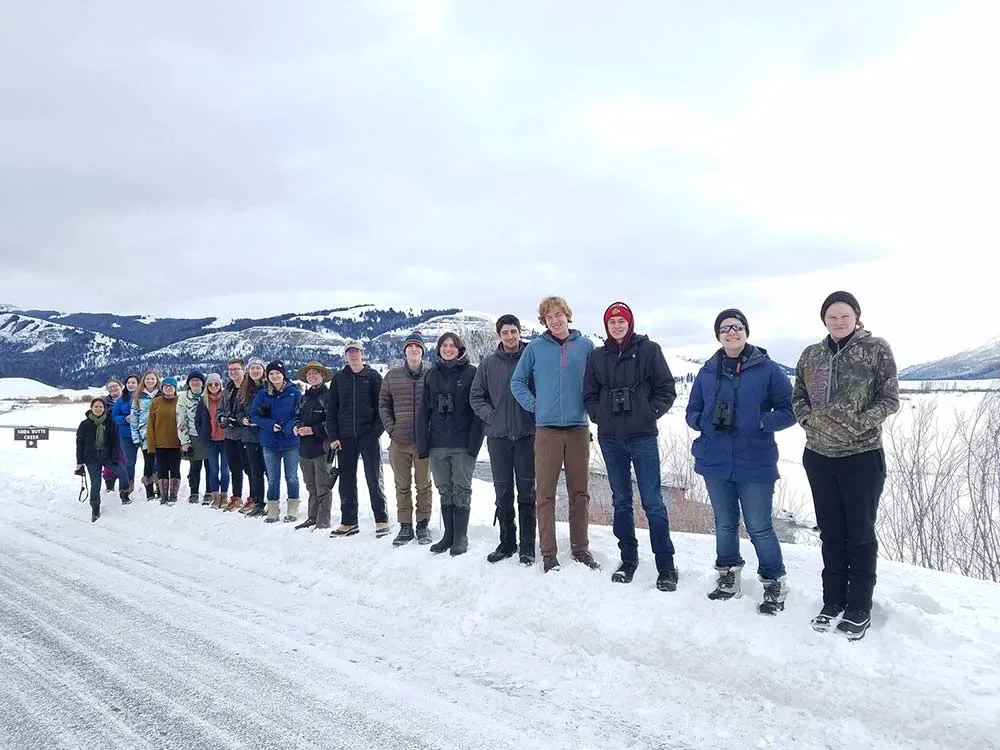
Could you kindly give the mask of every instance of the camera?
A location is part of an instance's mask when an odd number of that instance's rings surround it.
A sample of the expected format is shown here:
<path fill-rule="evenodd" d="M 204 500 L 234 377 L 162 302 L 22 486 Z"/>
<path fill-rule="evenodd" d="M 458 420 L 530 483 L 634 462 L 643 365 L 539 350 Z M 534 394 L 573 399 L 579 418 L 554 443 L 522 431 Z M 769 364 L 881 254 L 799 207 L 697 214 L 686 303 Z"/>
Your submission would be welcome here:
<path fill-rule="evenodd" d="M 75 468 L 74 474 L 81 477 L 86 475 L 86 471 L 85 467 L 81 466 L 80 468 L 76 469 Z"/>
<path fill-rule="evenodd" d="M 439 414 L 449 414 L 455 411 L 453 394 L 449 393 L 445 394 L 438 394 L 438 405 L 437 409 Z"/>
<path fill-rule="evenodd" d="M 223 413 L 219 413 L 217 417 L 217 422 L 220 427 L 225 429 L 236 425 L 236 421 L 231 415 Z"/>
<path fill-rule="evenodd" d="M 735 414 L 732 402 L 725 402 L 716 402 L 712 415 L 711 423 L 718 431 L 735 432 Z"/>
<path fill-rule="evenodd" d="M 626 413 L 630 413 L 632 409 L 631 398 L 631 389 L 627 388 L 616 388 L 610 390 L 611 405 L 613 414 Z"/>

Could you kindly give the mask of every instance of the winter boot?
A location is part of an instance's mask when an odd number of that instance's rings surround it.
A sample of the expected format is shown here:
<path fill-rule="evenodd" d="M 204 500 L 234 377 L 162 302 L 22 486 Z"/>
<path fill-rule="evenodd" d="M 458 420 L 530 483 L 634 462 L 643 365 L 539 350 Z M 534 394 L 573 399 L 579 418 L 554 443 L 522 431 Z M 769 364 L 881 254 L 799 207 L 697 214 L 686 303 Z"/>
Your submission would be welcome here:
<path fill-rule="evenodd" d="M 348 525 L 343 523 L 331 531 L 330 536 L 332 538 L 336 538 L 352 536 L 359 533 L 359 528 L 358 524 Z"/>
<path fill-rule="evenodd" d="M 375 532 L 376 538 L 381 538 L 389 535 L 391 530 L 388 522 L 376 522 L 375 527 Z"/>
<path fill-rule="evenodd" d="M 600 570 L 600 565 L 593 557 L 589 551 L 584 551 L 580 552 L 573 552 L 571 556 L 573 560 L 585 565 L 592 570 Z"/>
<path fill-rule="evenodd" d="M 154 499 L 156 495 L 154 488 L 154 483 L 150 477 L 142 477 L 141 482 L 145 490 L 146 496 L 147 501 Z"/>
<path fill-rule="evenodd" d="M 255 518 L 265 516 L 266 512 L 266 505 L 262 502 L 255 502 L 251 508 L 245 513 L 245 517 L 250 518 Z"/>
<path fill-rule="evenodd" d="M 308 518 L 306 520 L 298 524 L 293 528 L 296 530 L 310 528 L 316 525 L 316 521 L 312 519 Z"/>
<path fill-rule="evenodd" d="M 300 502 L 298 499 L 289 499 L 287 502 L 287 509 L 286 514 L 282 520 L 287 523 L 292 523 L 297 521 L 298 517 Z"/>
<path fill-rule="evenodd" d="M 836 621 L 844 611 L 843 605 L 829 604 L 825 604 L 821 610 L 811 621 L 812 628 L 818 632 L 826 632 L 832 629 Z"/>
<path fill-rule="evenodd" d="M 265 519 L 265 523 L 273 523 L 279 521 L 280 509 L 280 501 L 268 501 L 266 505 L 266 511 L 267 515 Z"/>
<path fill-rule="evenodd" d="M 128 492 L 126 490 L 122 490 L 119 494 L 122 504 L 123 505 L 128 505 L 132 503 L 131 499 Z"/>
<path fill-rule="evenodd" d="M 451 548 L 454 538 L 454 527 L 455 509 L 453 505 L 450 505 L 441 507 L 441 513 L 444 525 L 444 533 L 441 540 L 431 546 L 430 551 L 435 554 L 443 553 Z"/>
<path fill-rule="evenodd" d="M 722 601 L 742 597 L 741 586 L 741 573 L 743 566 L 740 565 L 736 566 L 730 566 L 716 567 L 717 575 L 716 588 L 707 595 L 709 599 Z"/>
<path fill-rule="evenodd" d="M 561 567 L 557 557 L 553 555 L 554 556 L 543 556 L 543 570 L 545 574 L 551 571 L 559 571 Z"/>
<path fill-rule="evenodd" d="M 166 479 L 161 479 L 157 481 L 158 489 L 158 497 L 161 505 L 167 505 L 170 501 L 170 480 Z"/>
<path fill-rule="evenodd" d="M 426 519 L 417 521 L 415 532 L 418 544 L 423 545 L 431 544 L 433 540 L 432 541 L 431 533 L 429 529 L 429 521 Z"/>
<path fill-rule="evenodd" d="M 105 478 L 105 483 L 106 491 L 109 492 L 114 491 L 116 478 L 114 476 Z"/>
<path fill-rule="evenodd" d="M 222 493 L 215 493 L 212 502 L 210 506 L 213 509 L 220 509 L 225 507 L 226 503 L 226 496 Z"/>
<path fill-rule="evenodd" d="M 487 561 L 492 564 L 511 557 L 518 551 L 517 538 L 517 531 L 514 521 L 514 512 L 512 507 L 508 509 L 498 509 L 497 514 L 500 527 L 500 542 L 495 550 L 487 555 Z"/>
<path fill-rule="evenodd" d="M 456 556 L 466 553 L 468 549 L 468 528 L 470 519 L 471 509 L 467 507 L 461 508 L 456 507 L 453 512 L 454 517 L 453 522 L 454 526 L 453 535 L 453 541 L 450 550 L 450 556 Z"/>
<path fill-rule="evenodd" d="M 219 493 L 212 493 L 206 492 L 202 497 L 202 505 L 209 505 L 213 503 L 215 496 Z"/>
<path fill-rule="evenodd" d="M 411 541 L 415 538 L 413 523 L 401 523 L 399 531 L 392 544 L 395 547 L 403 546 Z"/>
<path fill-rule="evenodd" d="M 224 512 L 232 511 L 241 507 L 243 500 L 238 496 L 231 496 L 228 501 L 228 502 L 222 505 L 221 508 Z"/>
<path fill-rule="evenodd" d="M 536 513 L 536 508 L 534 504 L 526 503 L 519 503 L 518 508 L 519 516 L 518 520 L 519 524 L 519 562 L 524 565 L 533 565 L 535 561 Z"/>
<path fill-rule="evenodd" d="M 677 591 L 678 574 L 676 568 L 671 566 L 660 571 L 657 578 L 656 587 L 659 591 L 670 592 Z"/>
<path fill-rule="evenodd" d="M 173 478 L 169 480 L 169 503 L 176 503 L 178 500 L 181 480 L 178 478 Z"/>
<path fill-rule="evenodd" d="M 92 517 L 91 519 L 92 523 L 97 521 L 100 517 L 100 508 L 99 504 L 94 504 L 96 505 L 92 505 Z"/>
<path fill-rule="evenodd" d="M 624 560 L 613 574 L 611 578 L 612 582 L 628 584 L 632 582 L 638 563 L 636 562 L 624 562 Z"/>
<path fill-rule="evenodd" d="M 836 627 L 836 632 L 850 640 L 859 640 L 864 637 L 871 624 L 870 613 L 864 610 L 848 610 L 844 614 L 840 621 Z"/>
<path fill-rule="evenodd" d="M 197 504 L 200 500 L 198 492 L 196 490 L 192 490 L 189 495 L 188 502 L 192 504 Z"/>
<path fill-rule="evenodd" d="M 238 507 L 237 510 L 240 514 L 247 514 L 255 508 L 256 508 L 258 504 L 252 497 L 248 497 L 246 501 L 242 504 L 244 505 Z"/>
<path fill-rule="evenodd" d="M 758 614 L 774 615 L 778 612 L 784 610 L 784 605 L 787 594 L 787 589 L 786 578 L 783 574 L 775 579 L 768 579 L 758 576 L 759 579 L 763 585 L 763 598 L 761 603 L 757 607 Z"/>

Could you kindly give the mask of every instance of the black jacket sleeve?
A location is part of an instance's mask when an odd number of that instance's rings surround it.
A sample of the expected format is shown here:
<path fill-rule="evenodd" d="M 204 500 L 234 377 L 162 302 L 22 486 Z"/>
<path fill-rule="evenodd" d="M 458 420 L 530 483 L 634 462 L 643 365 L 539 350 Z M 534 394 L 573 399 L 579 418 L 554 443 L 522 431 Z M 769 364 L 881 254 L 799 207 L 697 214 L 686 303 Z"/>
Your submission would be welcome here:
<path fill-rule="evenodd" d="M 380 414 L 379 405 L 379 398 L 383 380 L 381 375 L 373 369 L 370 380 L 369 402 L 373 415 L 373 420 L 372 435 L 377 438 L 380 437 L 385 430 Z"/>
<path fill-rule="evenodd" d="M 583 392 L 583 400 L 585 408 L 591 420 L 596 424 L 598 420 L 598 412 L 600 400 L 601 385 L 598 374 L 597 359 L 604 356 L 602 349 L 598 348 L 593 351 L 588 358 L 585 369 Z"/>
<path fill-rule="evenodd" d="M 657 419 L 669 411 L 676 399 L 676 387 L 674 378 L 659 345 L 653 344 L 651 371 L 650 405 Z"/>
<path fill-rule="evenodd" d="M 85 420 L 78 427 L 76 435 L 76 464 L 85 464 L 85 447 L 86 439 L 85 432 L 87 428 L 87 421 Z"/>
<path fill-rule="evenodd" d="M 335 375 L 330 384 L 326 412 L 326 421 L 325 428 L 328 439 L 332 442 L 340 439 L 340 435 L 338 419 L 339 403 L 338 381 Z"/>

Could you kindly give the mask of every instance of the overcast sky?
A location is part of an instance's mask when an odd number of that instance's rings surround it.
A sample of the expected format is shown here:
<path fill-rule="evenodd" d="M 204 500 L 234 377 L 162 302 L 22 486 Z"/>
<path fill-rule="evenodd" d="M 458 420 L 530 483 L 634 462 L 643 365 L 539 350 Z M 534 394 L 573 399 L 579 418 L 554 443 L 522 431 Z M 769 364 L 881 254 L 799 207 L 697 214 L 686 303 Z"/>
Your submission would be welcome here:
<path fill-rule="evenodd" d="M 553 292 L 569 299 L 579 328 L 600 330 L 603 307 L 619 298 L 634 306 L 639 328 L 669 346 L 711 346 L 714 315 L 725 306 L 741 306 L 751 322 L 751 339 L 792 365 L 802 345 L 823 335 L 818 305 L 835 288 L 856 293 L 868 328 L 890 340 L 902 365 L 943 356 L 1000 334 L 997 294 L 1000 241 L 1000 108 L 996 105 L 1000 3 L 911 0 L 831 3 L 548 0 L 347 0 L 137 3 L 7 0 L 0 13 L 0 302 L 35 308 L 194 316 L 275 314 L 364 302 L 533 314 L 539 297 Z"/>

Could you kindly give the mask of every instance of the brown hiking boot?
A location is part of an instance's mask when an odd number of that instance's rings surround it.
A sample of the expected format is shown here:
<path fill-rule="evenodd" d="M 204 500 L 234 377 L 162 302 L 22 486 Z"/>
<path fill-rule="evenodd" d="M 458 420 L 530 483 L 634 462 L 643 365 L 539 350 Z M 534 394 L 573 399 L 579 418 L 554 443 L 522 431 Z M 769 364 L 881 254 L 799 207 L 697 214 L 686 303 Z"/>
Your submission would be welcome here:
<path fill-rule="evenodd" d="M 257 504 L 253 498 L 248 498 L 238 510 L 239 513 L 244 514 L 249 513 Z"/>
<path fill-rule="evenodd" d="M 585 565 L 592 570 L 600 570 L 600 566 L 589 551 L 582 551 L 578 552 L 571 553 L 571 558 L 575 561 Z"/>
<path fill-rule="evenodd" d="M 231 511 L 236 509 L 240 507 L 242 503 L 242 499 L 238 496 L 232 496 L 227 504 L 223 508 L 224 511 Z"/>

